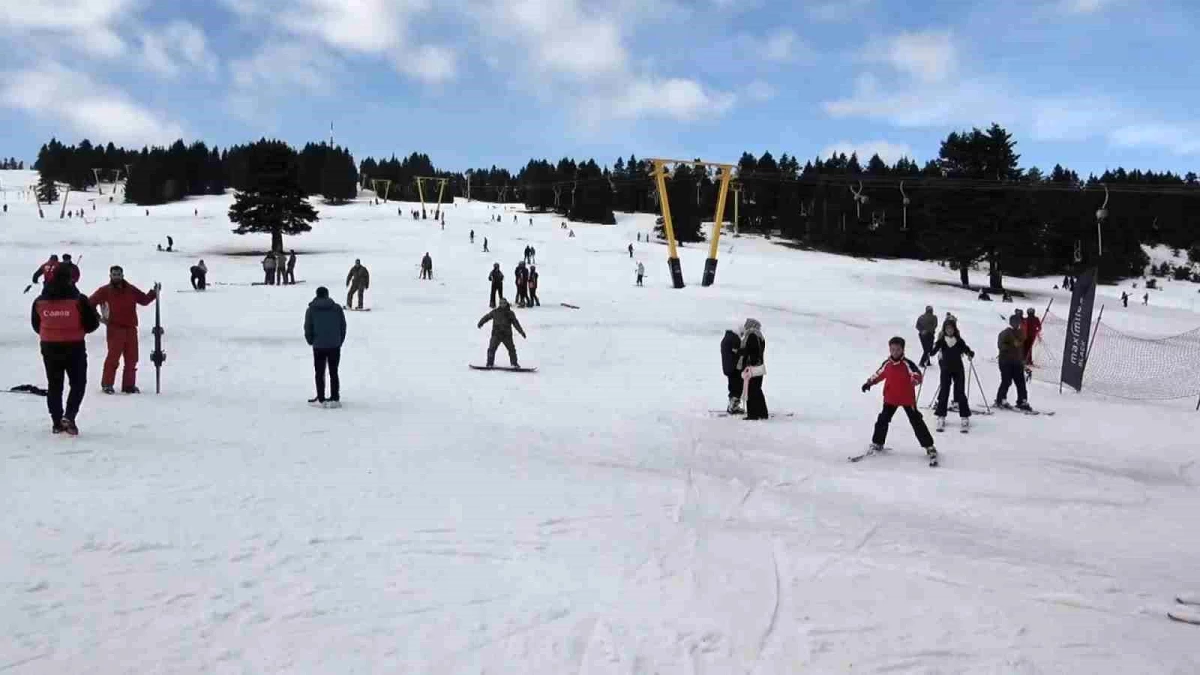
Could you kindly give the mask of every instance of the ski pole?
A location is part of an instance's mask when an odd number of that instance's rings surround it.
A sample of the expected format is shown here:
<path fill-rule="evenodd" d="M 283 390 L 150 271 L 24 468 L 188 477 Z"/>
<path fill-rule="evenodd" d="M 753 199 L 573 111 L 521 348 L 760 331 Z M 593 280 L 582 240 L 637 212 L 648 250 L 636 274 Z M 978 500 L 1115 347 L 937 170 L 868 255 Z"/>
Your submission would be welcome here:
<path fill-rule="evenodd" d="M 982 388 L 982 385 L 974 366 L 973 359 L 970 362 L 972 372 L 974 373 L 975 382 L 985 405 L 985 408 L 990 415 L 992 411 L 988 402 L 986 394 Z"/>
<path fill-rule="evenodd" d="M 919 401 L 924 382 L 925 377 L 925 373 L 928 366 L 922 367 L 921 376 L 922 376 L 921 383 L 918 388 L 918 390 L 916 398 L 919 403 Z"/>

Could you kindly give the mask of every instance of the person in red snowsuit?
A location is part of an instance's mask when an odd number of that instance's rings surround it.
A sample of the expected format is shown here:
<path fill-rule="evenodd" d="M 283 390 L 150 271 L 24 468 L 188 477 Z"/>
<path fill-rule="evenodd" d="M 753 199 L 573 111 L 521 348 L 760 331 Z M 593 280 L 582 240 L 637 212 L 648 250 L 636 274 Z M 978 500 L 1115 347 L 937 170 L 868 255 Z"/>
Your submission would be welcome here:
<path fill-rule="evenodd" d="M 864 393 L 880 382 L 884 382 L 884 404 L 875 424 L 872 440 L 872 450 L 877 451 L 882 449 L 886 440 L 889 425 L 897 409 L 903 408 L 919 442 L 931 458 L 937 458 L 934 442 L 929 430 L 917 408 L 916 386 L 922 382 L 922 375 L 917 365 L 904 356 L 905 340 L 900 337 L 893 337 L 889 342 L 889 357 L 862 387 Z"/>
<path fill-rule="evenodd" d="M 1033 366 L 1032 352 L 1034 344 L 1038 337 L 1042 326 L 1041 322 L 1036 316 L 1035 308 L 1028 308 L 1026 316 L 1023 320 L 1021 329 L 1024 340 L 1024 355 L 1026 366 Z"/>
<path fill-rule="evenodd" d="M 107 355 L 104 363 L 101 382 L 104 393 L 113 394 L 117 364 L 124 358 L 124 366 L 122 374 L 122 392 L 130 394 L 141 393 L 136 384 L 136 367 L 138 359 L 138 328 L 137 305 L 146 306 L 155 300 L 161 287 L 157 282 L 149 293 L 145 293 L 125 280 L 121 266 L 113 266 L 110 270 L 110 282 L 93 293 L 89 299 L 94 307 L 108 306 L 103 320 L 107 325 Z"/>

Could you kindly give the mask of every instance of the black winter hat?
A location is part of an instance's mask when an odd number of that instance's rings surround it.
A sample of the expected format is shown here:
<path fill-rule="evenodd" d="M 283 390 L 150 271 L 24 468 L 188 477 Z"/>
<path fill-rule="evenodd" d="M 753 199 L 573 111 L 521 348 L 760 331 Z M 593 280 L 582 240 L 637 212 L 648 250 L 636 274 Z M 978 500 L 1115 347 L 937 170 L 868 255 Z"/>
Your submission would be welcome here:
<path fill-rule="evenodd" d="M 327 287 L 321 286 L 316 289 L 316 297 L 321 298 L 326 298 L 330 295 Z"/>
<path fill-rule="evenodd" d="M 898 345 L 905 348 L 905 341 L 902 337 L 896 336 L 892 338 L 888 341 L 889 347 L 892 345 Z"/>

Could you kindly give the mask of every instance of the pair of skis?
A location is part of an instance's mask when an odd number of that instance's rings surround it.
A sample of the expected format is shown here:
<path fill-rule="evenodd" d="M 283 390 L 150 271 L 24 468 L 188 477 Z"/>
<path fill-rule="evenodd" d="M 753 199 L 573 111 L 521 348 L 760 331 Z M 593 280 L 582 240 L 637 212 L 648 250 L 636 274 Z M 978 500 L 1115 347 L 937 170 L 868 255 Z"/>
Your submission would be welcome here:
<path fill-rule="evenodd" d="M 1174 621 L 1200 626 L 1200 595 L 1176 596 L 1176 608 L 1168 611 L 1166 616 Z"/>
<path fill-rule="evenodd" d="M 857 455 L 853 455 L 848 458 L 849 462 L 856 463 L 870 456 L 891 453 L 893 449 L 885 447 L 878 449 L 872 447 L 865 452 Z M 930 467 L 935 467 L 939 466 L 939 457 L 936 449 L 927 452 L 928 461 Z"/>

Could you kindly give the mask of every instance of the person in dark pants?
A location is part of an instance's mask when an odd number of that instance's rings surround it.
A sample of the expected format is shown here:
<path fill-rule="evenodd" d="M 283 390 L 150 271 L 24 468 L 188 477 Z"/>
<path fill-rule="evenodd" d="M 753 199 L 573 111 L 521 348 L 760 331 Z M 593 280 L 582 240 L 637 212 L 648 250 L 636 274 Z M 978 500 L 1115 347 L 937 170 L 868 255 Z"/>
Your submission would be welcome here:
<path fill-rule="evenodd" d="M 52 433 L 67 433 L 72 436 L 79 435 L 76 418 L 86 391 L 88 365 L 85 336 L 97 330 L 100 324 L 99 316 L 87 297 L 80 293 L 72 280 L 73 265 L 63 263 L 40 296 L 34 301 L 31 311 L 31 326 L 40 339 L 40 347 L 48 385 L 47 407 L 52 421 Z M 64 378 L 70 385 L 65 411 L 63 405 Z"/>
<path fill-rule="evenodd" d="M 297 260 L 296 254 L 294 250 L 291 250 L 287 259 L 286 265 L 284 282 L 287 284 L 296 284 L 295 273 L 294 273 Z"/>
<path fill-rule="evenodd" d="M 1024 348 L 1021 326 L 1021 317 L 1015 314 L 1009 317 L 1010 326 L 1002 331 L 998 337 L 998 362 L 1001 375 L 1001 381 L 994 405 L 998 407 L 1007 408 L 1011 407 L 1006 400 L 1010 386 L 1015 383 L 1018 397 L 1016 408 L 1027 411 L 1032 409 L 1028 403 L 1025 375 Z"/>
<path fill-rule="evenodd" d="M 368 269 L 362 265 L 360 259 L 356 259 L 355 263 L 348 273 L 346 280 L 346 285 L 349 289 L 347 296 L 346 309 L 352 308 L 352 299 L 357 292 L 359 310 L 363 310 L 363 293 L 369 288 L 370 278 Z"/>
<path fill-rule="evenodd" d="M 194 290 L 201 291 L 206 290 L 206 280 L 207 268 L 203 260 L 200 260 L 198 264 L 190 268 L 191 276 L 191 284 Z"/>
<path fill-rule="evenodd" d="M 486 366 L 490 368 L 494 367 L 495 352 L 502 343 L 508 351 L 511 368 L 520 368 L 513 340 L 512 332 L 514 328 L 527 340 L 527 336 L 507 300 L 501 297 L 499 301 L 499 307 L 484 315 L 477 324 L 480 329 L 485 324 L 492 321 L 492 331 L 487 354 Z"/>
<path fill-rule="evenodd" d="M 744 383 L 744 395 L 747 420 L 767 420 L 769 414 L 762 388 L 763 378 L 765 374 L 764 354 L 765 350 L 765 339 L 762 334 L 760 322 L 752 318 L 745 321 L 739 359 L 739 368 Z"/>
<path fill-rule="evenodd" d="M 523 260 L 517 266 L 514 271 L 516 294 L 516 303 L 518 307 L 525 307 L 529 305 L 528 296 L 528 270 Z"/>
<path fill-rule="evenodd" d="M 540 300 L 537 295 L 539 275 L 535 266 L 531 266 L 529 274 L 528 291 L 528 298 L 529 306 L 540 306 Z"/>
<path fill-rule="evenodd" d="M 487 279 L 491 282 L 491 289 L 489 302 L 489 306 L 493 308 L 497 307 L 497 296 L 503 301 L 503 284 L 504 276 L 500 268 L 499 263 L 494 263 L 494 266 Z"/>
<path fill-rule="evenodd" d="M 884 404 L 874 426 L 870 450 L 877 452 L 883 449 L 891 421 L 897 409 L 903 408 L 918 441 L 925 450 L 931 461 L 936 461 L 937 453 L 931 434 L 916 406 L 916 386 L 922 382 L 922 375 L 917 365 L 905 357 L 905 341 L 899 336 L 889 339 L 889 357 L 862 387 L 864 393 L 880 382 L 884 383 Z"/>
<path fill-rule="evenodd" d="M 920 342 L 922 346 L 923 352 L 919 362 L 919 367 L 926 368 L 930 364 L 931 350 L 934 347 L 935 335 L 938 325 L 938 319 L 934 313 L 932 306 L 927 306 L 924 314 L 919 317 L 916 322 L 916 329 L 918 330 Z"/>
<path fill-rule="evenodd" d="M 316 289 L 316 297 L 309 304 L 305 314 L 304 331 L 306 341 L 313 349 L 316 396 L 308 403 L 317 403 L 327 408 L 340 408 L 340 387 L 339 370 L 341 348 L 345 340 L 347 325 L 343 308 L 330 298 L 328 289 L 323 286 Z M 326 396 L 326 367 L 329 372 L 330 387 L 328 400 Z"/>
<path fill-rule="evenodd" d="M 974 353 L 958 332 L 956 320 L 948 319 L 943 324 L 942 331 L 930 352 L 930 357 L 940 354 L 939 365 L 940 377 L 939 390 L 935 415 L 939 432 L 945 428 L 951 385 L 961 420 L 961 425 L 964 430 L 968 429 L 971 412 L 965 389 L 965 370 L 962 360 L 964 354 L 969 361 L 974 359 Z"/>
<path fill-rule="evenodd" d="M 743 385 L 741 374 L 737 367 L 740 354 L 742 325 L 739 321 L 732 329 L 726 331 L 721 343 L 722 370 L 727 379 L 728 399 L 727 412 L 732 415 L 743 413 L 741 400 Z"/>
<path fill-rule="evenodd" d="M 421 260 L 419 278 L 422 279 L 431 280 L 432 278 L 433 265 L 431 257 L 427 251 Z"/>
<path fill-rule="evenodd" d="M 275 285 L 277 258 L 273 253 L 268 253 L 264 258 L 262 262 L 262 266 L 264 273 L 264 285 Z"/>

